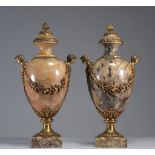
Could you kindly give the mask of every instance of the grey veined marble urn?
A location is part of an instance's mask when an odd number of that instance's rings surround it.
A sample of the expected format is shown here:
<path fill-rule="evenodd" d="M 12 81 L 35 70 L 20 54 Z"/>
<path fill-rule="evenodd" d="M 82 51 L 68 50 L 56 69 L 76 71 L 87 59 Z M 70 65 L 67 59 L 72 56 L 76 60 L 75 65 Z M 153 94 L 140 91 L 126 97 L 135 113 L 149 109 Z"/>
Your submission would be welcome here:
<path fill-rule="evenodd" d="M 96 138 L 96 147 L 127 147 L 127 141 L 125 137 L 121 134 L 116 131 L 114 125 L 117 119 L 123 112 L 127 103 L 128 99 L 130 96 L 134 85 L 135 75 L 135 66 L 139 61 L 139 56 L 132 56 L 130 62 L 120 57 L 118 53 L 118 48 L 123 44 L 123 40 L 118 34 L 118 33 L 114 31 L 114 28 L 110 23 L 107 27 L 107 31 L 99 42 L 99 44 L 103 45 L 105 49 L 104 55 L 98 59 L 94 62 L 91 61 L 88 56 L 85 55 L 81 57 L 83 63 L 86 64 L 86 73 L 88 86 L 90 95 L 97 110 L 104 119 L 107 126 L 106 130 L 100 134 Z"/>

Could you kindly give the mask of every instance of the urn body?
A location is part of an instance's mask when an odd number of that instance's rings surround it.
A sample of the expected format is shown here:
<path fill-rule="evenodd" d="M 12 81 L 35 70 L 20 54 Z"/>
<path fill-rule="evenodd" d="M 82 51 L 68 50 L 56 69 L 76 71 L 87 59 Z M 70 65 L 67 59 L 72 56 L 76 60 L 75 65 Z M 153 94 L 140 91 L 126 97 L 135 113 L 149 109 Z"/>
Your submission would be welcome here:
<path fill-rule="evenodd" d="M 21 72 L 24 89 L 25 93 L 30 104 L 35 113 L 40 117 L 43 124 L 43 129 L 32 137 L 32 147 L 39 148 L 44 148 L 61 147 L 62 143 L 61 136 L 53 130 L 51 126 L 51 122 L 53 121 L 53 117 L 57 114 L 60 109 L 62 105 L 68 90 L 69 83 L 71 70 L 71 65 L 76 58 L 74 55 L 68 55 L 66 61 L 58 58 L 54 53 L 53 48 L 58 42 L 57 38 L 49 30 L 47 23 L 43 23 L 42 29 L 39 33 L 37 37 L 33 42 L 39 49 L 38 55 L 27 62 L 22 55 L 17 55 L 16 58 L 17 62 L 21 65 Z"/>
<path fill-rule="evenodd" d="M 94 63 L 92 63 L 91 68 L 87 68 L 87 77 L 90 95 L 96 108 L 102 116 L 106 119 L 117 119 L 123 111 L 124 109 L 131 92 L 134 83 L 135 73 L 135 69 L 133 65 L 117 56 L 105 55 L 99 59 Z"/>
<path fill-rule="evenodd" d="M 32 107 L 35 111 L 38 116 L 42 118 L 47 117 L 54 117 L 58 111 L 59 111 L 64 99 L 67 92 L 68 88 L 70 73 L 70 69 L 68 65 L 62 60 L 59 59 L 55 57 L 52 58 L 48 57 L 42 57 L 38 58 L 36 57 L 27 63 L 23 77 L 23 80 L 26 94 L 30 103 Z M 42 111 L 45 111 L 46 115 L 42 114 Z M 48 115 L 46 111 L 48 111 Z"/>
<path fill-rule="evenodd" d="M 117 119 L 121 114 L 124 110 L 127 103 L 127 101 L 131 94 L 134 85 L 135 75 L 135 66 L 139 61 L 139 56 L 132 56 L 130 62 L 120 57 L 118 53 L 118 49 L 121 44 L 123 44 L 123 41 L 116 31 L 114 31 L 114 27 L 111 24 L 107 26 L 107 31 L 99 42 L 99 43 L 105 47 L 105 52 L 103 56 L 94 62 L 91 61 L 88 56 L 85 55 L 81 57 L 83 63 L 86 64 L 86 70 L 87 82 L 91 98 L 96 108 L 100 114 L 105 120 L 106 126 L 107 126 L 105 131 L 96 137 L 96 147 L 127 147 L 127 141 L 125 137 L 121 134 L 116 131 L 114 125 Z"/>

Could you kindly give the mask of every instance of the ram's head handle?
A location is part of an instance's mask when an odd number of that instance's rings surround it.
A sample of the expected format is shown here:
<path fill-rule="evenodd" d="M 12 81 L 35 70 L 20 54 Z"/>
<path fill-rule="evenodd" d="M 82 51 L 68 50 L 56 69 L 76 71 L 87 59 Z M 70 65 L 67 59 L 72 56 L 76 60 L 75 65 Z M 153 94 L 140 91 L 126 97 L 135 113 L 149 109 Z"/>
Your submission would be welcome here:
<path fill-rule="evenodd" d="M 66 63 L 70 65 L 74 63 L 77 57 L 75 55 L 71 54 L 70 53 L 67 57 L 67 59 Z"/>
<path fill-rule="evenodd" d="M 83 55 L 80 59 L 81 59 L 83 64 L 87 64 L 86 65 L 88 68 L 92 63 L 90 59 L 87 55 Z"/>
<path fill-rule="evenodd" d="M 133 65 L 134 65 L 138 64 L 140 60 L 139 56 L 131 56 L 131 62 L 129 62 Z"/>
<path fill-rule="evenodd" d="M 20 67 L 23 67 L 24 68 L 27 62 L 24 60 L 24 56 L 22 55 L 17 55 L 15 58 L 15 59 L 17 62 L 18 63 L 22 66 Z"/>

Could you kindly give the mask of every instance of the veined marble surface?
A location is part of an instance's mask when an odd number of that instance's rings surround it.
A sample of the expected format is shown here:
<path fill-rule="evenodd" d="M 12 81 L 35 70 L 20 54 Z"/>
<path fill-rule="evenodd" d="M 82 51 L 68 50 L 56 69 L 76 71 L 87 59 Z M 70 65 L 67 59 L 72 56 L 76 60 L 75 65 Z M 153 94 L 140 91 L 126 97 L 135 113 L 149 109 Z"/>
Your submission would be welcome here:
<path fill-rule="evenodd" d="M 0 138 L 0 149 L 22 149 L 31 148 L 31 138 Z M 94 149 L 96 148 L 94 144 L 95 144 L 95 138 L 94 141 L 89 139 L 79 138 L 64 138 L 63 140 L 63 144 L 62 148 L 71 149 Z M 126 148 L 133 149 L 155 149 L 155 137 L 129 137 L 128 140 L 128 147 Z"/>

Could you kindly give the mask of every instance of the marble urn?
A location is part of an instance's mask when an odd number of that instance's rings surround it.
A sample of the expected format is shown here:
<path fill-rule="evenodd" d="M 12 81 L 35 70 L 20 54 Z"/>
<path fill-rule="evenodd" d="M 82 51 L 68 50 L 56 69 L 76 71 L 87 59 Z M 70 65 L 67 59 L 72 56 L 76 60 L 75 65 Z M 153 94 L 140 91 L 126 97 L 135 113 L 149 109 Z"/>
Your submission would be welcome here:
<path fill-rule="evenodd" d="M 105 49 L 103 56 L 98 59 L 94 62 L 91 61 L 87 55 L 81 57 L 83 63 L 86 64 L 86 73 L 88 86 L 91 98 L 97 110 L 100 114 L 105 120 L 106 126 L 107 126 L 105 131 L 96 137 L 96 147 L 127 147 L 127 139 L 121 134 L 117 132 L 114 126 L 118 117 L 121 115 L 125 108 L 129 97 L 132 91 L 134 85 L 135 75 L 135 66 L 139 61 L 139 56 L 132 56 L 130 62 L 120 57 L 118 53 L 118 49 L 123 43 L 122 39 L 117 32 L 114 31 L 113 25 L 109 24 L 107 27 L 107 31 L 99 42 L 99 44 L 103 45 Z"/>
<path fill-rule="evenodd" d="M 62 146 L 62 140 L 60 135 L 54 131 L 51 126 L 51 122 L 53 121 L 53 117 L 57 114 L 61 107 L 63 103 L 68 90 L 69 83 L 71 71 L 71 65 L 76 58 L 74 55 L 68 55 L 66 61 L 59 58 L 55 55 L 53 50 L 54 46 L 59 42 L 52 32 L 50 32 L 49 28 L 47 23 L 43 23 L 42 29 L 35 40 L 34 38 L 33 44 L 37 46 L 39 50 L 38 55 L 29 61 L 25 61 L 23 55 L 17 55 L 15 58 L 21 66 L 21 75 L 25 93 L 30 104 L 35 113 L 40 117 L 43 127 L 41 131 L 36 134 L 32 137 L 32 148 L 53 148 Z"/>

